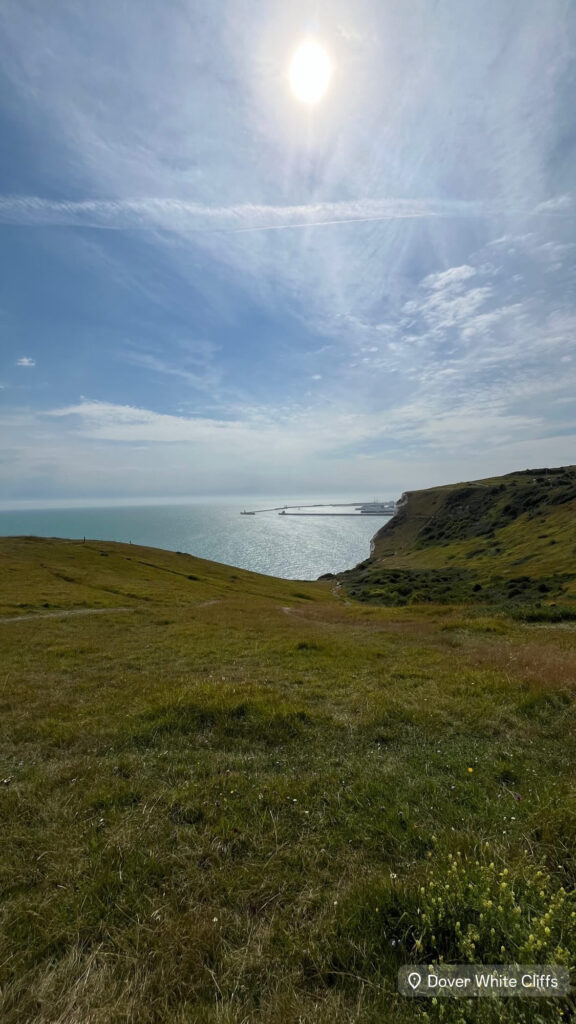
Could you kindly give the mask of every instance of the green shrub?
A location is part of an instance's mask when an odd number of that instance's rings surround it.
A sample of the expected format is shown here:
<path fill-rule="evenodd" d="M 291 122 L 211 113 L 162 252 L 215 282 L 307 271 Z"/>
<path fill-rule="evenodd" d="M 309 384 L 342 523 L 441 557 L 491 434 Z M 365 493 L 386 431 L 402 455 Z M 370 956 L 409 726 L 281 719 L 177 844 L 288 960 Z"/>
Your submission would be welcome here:
<path fill-rule="evenodd" d="M 553 605 L 534 605 L 530 606 L 518 606 L 508 609 L 508 613 L 511 618 L 528 623 L 547 622 L 576 621 L 576 607 Z"/>
<path fill-rule="evenodd" d="M 488 844 L 478 860 L 450 854 L 446 863 L 430 863 L 426 878 L 420 889 L 420 902 L 413 925 L 413 956 L 423 961 L 486 963 L 554 963 L 570 966 L 576 949 L 576 894 L 560 887 L 547 869 L 527 860 L 510 868 L 489 858 Z"/>

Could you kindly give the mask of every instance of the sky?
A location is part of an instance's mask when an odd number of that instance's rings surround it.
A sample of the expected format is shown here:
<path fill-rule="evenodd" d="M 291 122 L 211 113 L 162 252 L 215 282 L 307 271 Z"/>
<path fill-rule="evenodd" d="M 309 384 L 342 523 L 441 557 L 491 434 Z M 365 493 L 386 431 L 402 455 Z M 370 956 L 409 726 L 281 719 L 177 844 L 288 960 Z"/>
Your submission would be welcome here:
<path fill-rule="evenodd" d="M 576 6 L 572 0 L 290 0 L 104 0 L 88 5 L 71 0 L 2 0 L 0 15 L 0 502 L 267 494 L 398 496 L 402 491 L 529 468 L 576 463 Z M 333 71 L 325 96 L 315 105 L 302 102 L 289 86 L 291 56 L 306 39 L 325 49 Z"/>

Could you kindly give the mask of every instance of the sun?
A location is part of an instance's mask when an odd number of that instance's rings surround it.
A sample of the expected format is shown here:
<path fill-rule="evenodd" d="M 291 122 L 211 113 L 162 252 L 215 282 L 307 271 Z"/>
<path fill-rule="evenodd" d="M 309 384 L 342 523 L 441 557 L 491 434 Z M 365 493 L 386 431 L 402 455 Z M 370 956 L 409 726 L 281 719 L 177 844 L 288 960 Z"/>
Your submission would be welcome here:
<path fill-rule="evenodd" d="M 291 60 L 289 72 L 290 85 L 295 97 L 304 103 L 312 105 L 320 102 L 327 92 L 332 76 L 332 63 L 326 50 L 313 40 L 306 40 L 298 47 Z"/>

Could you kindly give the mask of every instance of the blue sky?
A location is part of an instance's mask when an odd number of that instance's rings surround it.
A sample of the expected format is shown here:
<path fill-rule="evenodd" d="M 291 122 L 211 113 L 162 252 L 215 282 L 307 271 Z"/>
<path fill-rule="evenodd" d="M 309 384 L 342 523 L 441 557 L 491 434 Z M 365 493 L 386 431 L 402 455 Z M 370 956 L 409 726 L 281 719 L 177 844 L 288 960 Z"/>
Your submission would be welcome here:
<path fill-rule="evenodd" d="M 576 463 L 576 201 L 576 6 L 568 0 L 333 0 L 327 1 L 221 0 L 103 0 L 89 6 L 70 0 L 5 0 L 0 8 L 0 240 L 3 271 L 0 281 L 0 498 L 6 501 L 234 494 L 383 494 L 533 466 Z M 323 101 L 312 107 L 297 101 L 287 82 L 291 56 L 303 39 L 312 37 L 327 50 L 333 65 L 332 81 Z"/>

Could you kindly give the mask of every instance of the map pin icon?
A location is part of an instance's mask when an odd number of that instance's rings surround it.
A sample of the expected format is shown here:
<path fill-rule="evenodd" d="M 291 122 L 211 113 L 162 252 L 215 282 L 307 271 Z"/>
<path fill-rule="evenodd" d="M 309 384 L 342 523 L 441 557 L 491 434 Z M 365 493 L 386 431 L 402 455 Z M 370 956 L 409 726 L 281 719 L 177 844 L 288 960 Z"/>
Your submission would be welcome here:
<path fill-rule="evenodd" d="M 411 972 L 407 977 L 408 983 L 413 990 L 416 990 L 420 986 L 422 978 L 420 974 L 416 972 Z"/>

